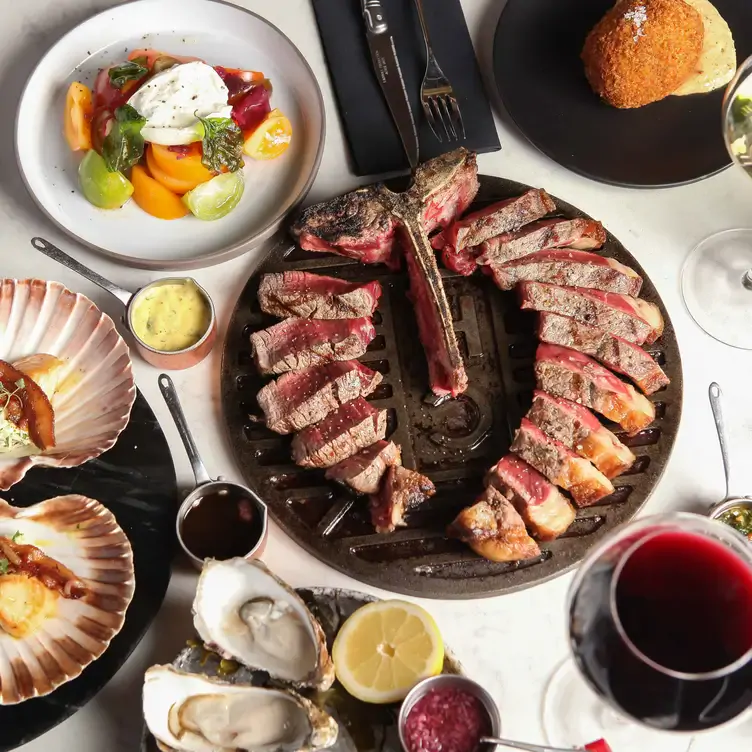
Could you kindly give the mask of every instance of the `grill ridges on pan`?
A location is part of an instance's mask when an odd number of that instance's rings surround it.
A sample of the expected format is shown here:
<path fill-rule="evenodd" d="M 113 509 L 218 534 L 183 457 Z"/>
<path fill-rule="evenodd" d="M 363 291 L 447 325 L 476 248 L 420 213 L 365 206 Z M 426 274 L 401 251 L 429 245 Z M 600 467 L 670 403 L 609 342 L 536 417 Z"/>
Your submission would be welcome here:
<path fill-rule="evenodd" d="M 542 545 L 542 556 L 527 562 L 500 564 L 480 559 L 458 541 L 445 539 L 444 528 L 480 492 L 485 471 L 508 450 L 512 435 L 532 401 L 535 315 L 518 309 L 515 293 L 501 293 L 484 274 L 466 278 L 442 271 L 455 328 L 470 379 L 470 390 L 458 399 L 437 405 L 429 398 L 427 370 L 408 293 L 407 273 L 358 264 L 348 259 L 299 251 L 283 240 L 260 271 L 303 269 L 357 281 L 379 280 L 385 290 L 374 318 L 377 335 L 361 361 L 384 375 L 382 385 L 368 398 L 376 407 L 389 409 L 391 438 L 402 447 L 404 464 L 428 475 L 438 487 L 436 497 L 408 517 L 409 527 L 383 536 L 373 532 L 365 500 L 325 479 L 323 471 L 298 469 L 290 459 L 290 437 L 275 434 L 248 416 L 261 414 L 254 397 L 265 381 L 256 374 L 250 355 L 249 334 L 276 321 L 260 312 L 257 301 L 258 277 L 250 279 L 237 304 L 227 336 L 222 369 L 223 405 L 230 441 L 246 481 L 269 503 L 271 514 L 289 535 L 325 562 L 374 586 L 423 597 L 464 598 L 503 593 L 547 579 L 574 565 L 592 544 L 614 527 L 632 517 L 644 503 L 662 473 L 678 428 L 682 389 L 681 367 L 674 332 L 667 314 L 665 335 L 649 351 L 673 380 L 669 386 L 651 397 L 658 411 L 654 425 L 630 438 L 616 426 L 606 423 L 638 455 L 634 469 L 615 481 L 615 494 L 580 512 L 571 528 L 557 540 Z M 481 202 L 522 194 L 528 187 L 495 178 L 482 178 Z M 643 272 L 629 253 L 611 236 L 602 252 Z M 661 303 L 651 283 L 646 279 L 642 297 Z M 563 216 L 586 216 L 562 202 L 556 202 Z"/>

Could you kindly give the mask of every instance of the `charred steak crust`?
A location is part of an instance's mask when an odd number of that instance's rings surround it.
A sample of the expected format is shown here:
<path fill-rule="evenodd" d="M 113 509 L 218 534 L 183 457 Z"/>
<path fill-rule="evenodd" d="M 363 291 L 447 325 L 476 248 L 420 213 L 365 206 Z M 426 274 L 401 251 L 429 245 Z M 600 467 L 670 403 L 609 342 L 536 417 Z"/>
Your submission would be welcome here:
<path fill-rule="evenodd" d="M 293 317 L 316 319 L 341 319 L 371 316 L 375 310 L 382 292 L 380 284 L 376 281 L 359 284 L 354 284 L 341 279 L 302 271 L 288 271 L 281 273 L 272 273 L 263 275 L 259 288 L 258 296 L 261 309 L 266 313 L 282 318 Z"/>
<path fill-rule="evenodd" d="M 329 468 L 326 472 L 326 478 L 343 483 L 358 493 L 365 494 L 374 494 L 378 493 L 381 481 L 388 467 L 401 464 L 401 448 L 392 441 L 381 440 L 352 456 Z"/>
<path fill-rule="evenodd" d="M 280 434 L 286 434 L 303 429 L 321 420 L 344 403 L 369 394 L 380 384 L 383 378 L 381 374 L 368 368 L 355 360 L 330 363 L 284 374 L 264 386 L 257 395 L 257 400 L 265 416 L 267 427 Z"/>
<path fill-rule="evenodd" d="M 430 479 L 415 471 L 393 464 L 387 470 L 377 494 L 372 495 L 369 502 L 372 523 L 377 533 L 386 533 L 393 532 L 397 527 L 406 526 L 405 514 L 419 506 L 436 493 L 436 488 Z"/>

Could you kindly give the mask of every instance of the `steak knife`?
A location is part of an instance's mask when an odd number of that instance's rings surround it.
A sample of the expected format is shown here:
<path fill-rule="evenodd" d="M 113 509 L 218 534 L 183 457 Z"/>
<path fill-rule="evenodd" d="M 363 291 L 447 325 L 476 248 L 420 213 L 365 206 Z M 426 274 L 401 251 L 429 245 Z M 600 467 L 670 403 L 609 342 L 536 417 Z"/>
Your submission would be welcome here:
<path fill-rule="evenodd" d="M 419 157 L 419 148 L 416 124 L 410 105 L 394 42 L 380 0 L 362 0 L 363 14 L 366 26 L 366 33 L 375 73 L 395 123 L 411 168 L 417 168 Z"/>

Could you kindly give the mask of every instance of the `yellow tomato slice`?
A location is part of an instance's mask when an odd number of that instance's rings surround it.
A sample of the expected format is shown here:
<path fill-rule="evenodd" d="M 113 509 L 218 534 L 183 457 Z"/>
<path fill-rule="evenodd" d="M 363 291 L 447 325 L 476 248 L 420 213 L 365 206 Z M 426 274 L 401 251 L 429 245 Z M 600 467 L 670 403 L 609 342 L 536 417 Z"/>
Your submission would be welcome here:
<path fill-rule="evenodd" d="M 288 118 L 282 114 L 280 110 L 276 109 L 271 111 L 264 120 L 245 141 L 243 150 L 247 155 L 256 160 L 268 160 L 276 158 L 286 151 L 290 144 L 292 137 L 292 127 Z"/>
<path fill-rule="evenodd" d="M 207 181 L 214 177 L 213 173 L 201 163 L 202 153 L 200 143 L 193 143 L 185 151 L 174 151 L 165 146 L 153 144 L 150 147 L 154 160 L 164 173 L 182 182 L 193 183 L 194 186 Z"/>
<path fill-rule="evenodd" d="M 133 186 L 133 200 L 146 212 L 155 217 L 168 220 L 181 218 L 188 213 L 188 209 L 177 194 L 173 193 L 149 175 L 143 166 L 137 165 L 132 168 L 131 182 Z"/>
<path fill-rule="evenodd" d="M 93 110 L 92 94 L 89 88 L 78 82 L 73 82 L 70 86 L 66 96 L 64 120 L 64 131 L 66 140 L 70 148 L 74 151 L 88 150 L 92 149 L 91 128 L 91 121 Z"/>
<path fill-rule="evenodd" d="M 146 148 L 146 161 L 149 172 L 154 179 L 166 188 L 176 194 L 182 195 L 193 189 L 201 183 L 192 181 L 181 180 L 172 176 L 161 168 L 154 156 L 152 147 Z"/>

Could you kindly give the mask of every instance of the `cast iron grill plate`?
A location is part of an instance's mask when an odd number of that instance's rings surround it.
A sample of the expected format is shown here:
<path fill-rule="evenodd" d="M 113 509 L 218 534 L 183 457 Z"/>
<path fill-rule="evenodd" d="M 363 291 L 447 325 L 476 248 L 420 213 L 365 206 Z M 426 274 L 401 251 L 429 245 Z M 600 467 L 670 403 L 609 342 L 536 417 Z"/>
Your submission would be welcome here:
<path fill-rule="evenodd" d="M 291 436 L 279 436 L 248 416 L 261 414 L 255 396 L 267 380 L 257 374 L 251 356 L 249 334 L 279 321 L 261 312 L 257 300 L 259 274 L 250 278 L 235 307 L 225 343 L 222 366 L 223 412 L 232 448 L 245 480 L 267 502 L 273 519 L 295 541 L 330 566 L 375 587 L 414 596 L 458 599 L 498 595 L 545 581 L 575 565 L 598 540 L 639 511 L 659 481 L 675 441 L 682 404 L 682 370 L 675 334 L 667 313 L 655 289 L 634 257 L 610 233 L 602 253 L 632 267 L 645 278 L 641 297 L 659 305 L 665 319 L 665 334 L 649 350 L 671 378 L 670 386 L 650 397 L 656 404 L 656 421 L 646 430 L 629 439 L 613 424 L 606 423 L 638 456 L 634 467 L 615 481 L 616 492 L 591 508 L 578 511 L 576 521 L 560 539 L 542 545 L 539 558 L 519 563 L 493 563 L 479 557 L 459 541 L 445 538 L 446 525 L 481 493 L 484 472 L 507 452 L 515 429 L 530 405 L 534 386 L 535 313 L 520 311 L 514 292 L 501 292 L 485 274 L 477 273 L 468 278 L 442 271 L 453 320 L 471 384 L 466 394 L 436 406 L 429 395 L 427 367 L 408 293 L 407 271 L 392 272 L 381 265 L 365 265 L 340 257 L 302 251 L 287 239 L 275 247 L 259 272 L 305 270 L 359 282 L 378 279 L 384 290 L 374 321 L 377 335 L 360 361 L 383 374 L 383 382 L 369 398 L 375 407 L 388 409 L 388 436 L 402 447 L 403 464 L 431 477 L 438 494 L 408 517 L 408 527 L 386 535 L 375 534 L 369 520 L 367 500 L 324 478 L 324 471 L 299 468 L 290 459 Z M 481 188 L 472 209 L 525 192 L 530 186 L 494 177 L 480 176 Z M 588 217 L 573 206 L 554 198 L 558 214 L 566 217 Z"/>

